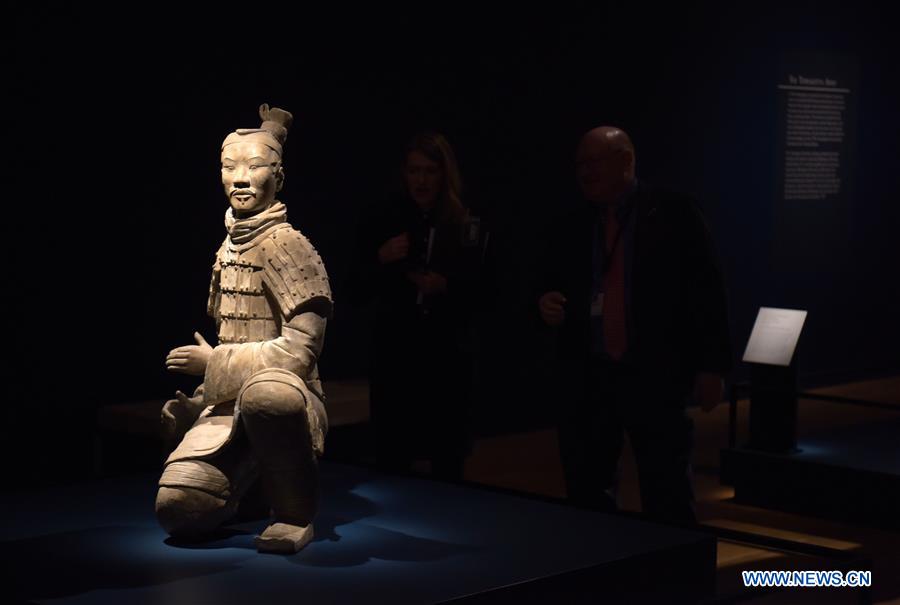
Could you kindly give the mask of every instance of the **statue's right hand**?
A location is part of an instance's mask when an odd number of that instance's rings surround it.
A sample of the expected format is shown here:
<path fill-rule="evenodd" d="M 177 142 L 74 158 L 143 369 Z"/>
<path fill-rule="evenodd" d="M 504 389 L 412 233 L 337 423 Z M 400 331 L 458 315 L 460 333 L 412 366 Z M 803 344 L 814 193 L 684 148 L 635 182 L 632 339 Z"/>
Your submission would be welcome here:
<path fill-rule="evenodd" d="M 561 292 L 556 291 L 552 291 L 544 294 L 539 298 L 538 305 L 542 320 L 549 326 L 554 327 L 561 325 L 565 319 L 565 310 L 564 306 L 567 300 Z"/>
<path fill-rule="evenodd" d="M 401 260 L 407 256 L 410 242 L 408 233 L 403 233 L 388 240 L 381 245 L 378 251 L 378 259 L 381 264 L 385 264 Z"/>

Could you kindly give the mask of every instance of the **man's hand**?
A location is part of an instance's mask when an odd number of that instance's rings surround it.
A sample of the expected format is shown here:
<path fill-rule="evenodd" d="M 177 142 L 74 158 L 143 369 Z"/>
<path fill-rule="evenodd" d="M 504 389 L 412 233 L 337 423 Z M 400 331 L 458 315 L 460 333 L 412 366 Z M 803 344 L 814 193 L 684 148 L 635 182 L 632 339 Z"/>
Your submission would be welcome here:
<path fill-rule="evenodd" d="M 378 254 L 378 259 L 381 264 L 386 264 L 406 258 L 409 248 L 409 237 L 408 233 L 404 233 L 388 240 L 379 247 Z"/>
<path fill-rule="evenodd" d="M 724 380 L 720 375 L 713 373 L 701 372 L 696 375 L 694 385 L 693 396 L 695 400 L 705 412 L 710 412 L 722 401 L 724 393 Z"/>
<path fill-rule="evenodd" d="M 168 400 L 161 411 L 163 430 L 163 437 L 167 440 L 180 440 L 197 418 L 204 408 L 202 394 L 195 397 L 187 397 L 182 391 L 176 391 L 176 399 Z"/>
<path fill-rule="evenodd" d="M 408 278 L 416 285 L 419 291 L 426 295 L 430 295 L 442 293 L 447 291 L 447 279 L 441 274 L 431 271 L 425 272 L 411 272 L 407 274 Z"/>
<path fill-rule="evenodd" d="M 213 349 L 203 338 L 197 331 L 193 334 L 198 345 L 186 345 L 172 350 L 168 355 L 166 361 L 167 370 L 180 373 L 197 376 L 201 376 L 205 374 L 206 368 Z"/>
<path fill-rule="evenodd" d="M 544 293 L 539 299 L 538 304 L 541 317 L 546 324 L 552 327 L 556 327 L 562 324 L 565 319 L 565 313 L 564 304 L 568 301 L 561 292 L 555 291 Z"/>

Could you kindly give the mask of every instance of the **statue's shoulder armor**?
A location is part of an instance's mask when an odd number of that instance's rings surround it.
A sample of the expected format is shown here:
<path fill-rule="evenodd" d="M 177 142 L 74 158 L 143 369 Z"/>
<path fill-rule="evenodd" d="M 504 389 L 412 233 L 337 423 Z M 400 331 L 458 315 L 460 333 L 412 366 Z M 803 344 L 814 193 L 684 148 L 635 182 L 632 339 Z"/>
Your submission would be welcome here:
<path fill-rule="evenodd" d="M 326 316 L 330 316 L 333 302 L 329 281 L 324 265 L 318 253 L 308 239 L 295 229 L 275 229 L 260 245 L 260 254 L 258 258 L 263 267 L 263 279 L 272 296 L 277 302 L 284 317 L 289 318 L 305 308 L 316 311 Z"/>

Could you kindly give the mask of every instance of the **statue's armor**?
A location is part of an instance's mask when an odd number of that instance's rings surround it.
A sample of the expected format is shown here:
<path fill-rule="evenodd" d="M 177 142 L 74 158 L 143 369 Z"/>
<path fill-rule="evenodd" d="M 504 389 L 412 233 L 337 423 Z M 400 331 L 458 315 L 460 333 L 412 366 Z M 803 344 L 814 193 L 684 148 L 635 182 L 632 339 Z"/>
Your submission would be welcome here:
<path fill-rule="evenodd" d="M 207 310 L 210 316 L 216 319 L 220 344 L 254 342 L 273 339 L 279 336 L 283 318 L 291 315 L 307 302 L 317 298 L 324 298 L 331 304 L 331 291 L 321 258 L 306 237 L 291 228 L 287 222 L 279 224 L 247 244 L 234 245 L 228 237 L 216 254 Z"/>
<path fill-rule="evenodd" d="M 211 280 L 207 311 L 216 320 L 220 346 L 238 346 L 275 340 L 281 336 L 284 325 L 297 315 L 313 308 L 330 313 L 332 301 L 330 287 L 322 260 L 308 239 L 285 222 L 280 222 L 264 230 L 250 241 L 236 245 L 228 236 L 217 252 Z M 209 404 L 167 460 L 169 467 L 163 477 L 165 481 L 179 468 L 178 461 L 208 458 L 216 454 L 231 441 L 237 429 L 240 410 L 235 405 L 235 395 L 225 402 L 209 395 L 218 386 L 209 383 L 216 361 L 214 356 L 207 371 L 204 396 Z M 322 455 L 327 424 L 323 392 L 316 365 L 312 365 L 298 379 L 296 388 L 302 391 L 306 400 L 313 448 L 317 455 Z M 235 356 L 246 354 L 249 360 L 254 352 L 237 350 Z"/>
<path fill-rule="evenodd" d="M 257 250 L 253 249 L 243 254 L 223 246 L 217 263 L 220 267 L 215 270 L 210 298 L 210 314 L 216 319 L 219 342 L 223 344 L 233 343 L 256 342 L 276 338 L 280 333 L 280 323 L 276 319 L 264 288 L 262 275 L 263 269 L 258 260 Z"/>

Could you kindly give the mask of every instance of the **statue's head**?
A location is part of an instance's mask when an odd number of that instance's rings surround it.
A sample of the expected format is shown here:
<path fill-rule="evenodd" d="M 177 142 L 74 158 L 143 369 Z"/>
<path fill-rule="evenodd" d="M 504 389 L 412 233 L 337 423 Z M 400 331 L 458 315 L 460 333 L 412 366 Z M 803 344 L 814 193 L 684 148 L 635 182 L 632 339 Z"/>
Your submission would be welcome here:
<path fill-rule="evenodd" d="M 222 180 L 226 195 L 236 216 L 249 216 L 266 209 L 274 203 L 276 193 L 281 190 L 284 182 L 284 171 L 282 163 L 283 146 L 287 136 L 287 131 L 292 122 L 292 116 L 289 112 L 263 104 L 258 113 L 263 121 L 259 129 L 239 129 L 225 137 L 221 150 Z"/>

